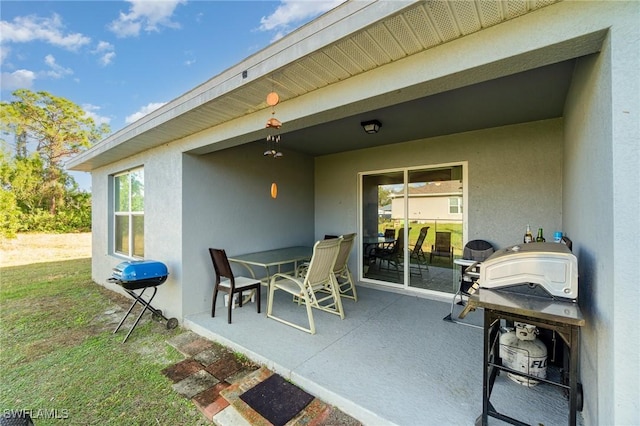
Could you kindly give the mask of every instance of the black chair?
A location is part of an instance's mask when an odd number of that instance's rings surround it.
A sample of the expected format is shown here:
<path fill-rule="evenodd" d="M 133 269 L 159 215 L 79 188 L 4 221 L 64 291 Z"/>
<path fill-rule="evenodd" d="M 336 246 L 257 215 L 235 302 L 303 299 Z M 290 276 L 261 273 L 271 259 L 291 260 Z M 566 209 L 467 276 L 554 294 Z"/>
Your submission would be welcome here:
<path fill-rule="evenodd" d="M 212 317 L 215 317 L 215 310 L 218 291 L 226 292 L 228 296 L 228 323 L 231 324 L 232 312 L 235 303 L 234 296 L 238 294 L 238 304 L 241 308 L 243 303 L 242 292 L 250 290 L 254 290 L 256 294 L 256 300 L 257 312 L 260 313 L 261 299 L 261 282 L 255 279 L 241 276 L 235 277 L 230 266 L 225 250 L 213 248 L 209 248 L 210 255 L 214 268 L 216 277 L 212 303 Z"/>
<path fill-rule="evenodd" d="M 421 266 L 423 263 L 427 271 L 428 271 L 427 261 L 426 256 L 422 248 L 422 246 L 426 238 L 428 231 L 430 227 L 422 227 L 415 245 L 411 248 L 409 256 L 410 256 L 410 261 L 415 260 L 418 268 L 418 272 L 421 277 L 422 275 Z"/>
<path fill-rule="evenodd" d="M 447 257 L 449 260 L 449 262 L 453 260 L 453 248 L 451 244 L 451 232 L 436 232 L 435 238 L 435 242 L 432 246 L 430 256 L 430 262 L 433 263 L 433 255 L 438 256 Z"/>
<path fill-rule="evenodd" d="M 387 270 L 390 270 L 392 264 L 397 274 L 399 274 L 403 256 L 404 248 L 404 228 L 399 228 L 398 237 L 392 245 L 388 248 L 375 248 L 374 255 L 379 261 L 379 267 L 381 270 L 383 261 L 387 262 Z"/>
<path fill-rule="evenodd" d="M 479 269 L 481 262 L 485 260 L 496 251 L 492 244 L 484 240 L 472 240 L 467 243 L 463 250 L 463 259 L 475 262 L 468 266 L 461 266 L 461 273 L 460 284 L 458 290 L 454 295 L 451 304 L 450 312 L 443 320 L 448 321 L 473 327 L 482 328 L 477 326 L 453 319 L 453 310 L 456 303 L 456 299 L 459 295 L 461 301 L 457 303 L 463 305 L 463 296 L 469 297 L 469 292 L 479 275 Z"/>

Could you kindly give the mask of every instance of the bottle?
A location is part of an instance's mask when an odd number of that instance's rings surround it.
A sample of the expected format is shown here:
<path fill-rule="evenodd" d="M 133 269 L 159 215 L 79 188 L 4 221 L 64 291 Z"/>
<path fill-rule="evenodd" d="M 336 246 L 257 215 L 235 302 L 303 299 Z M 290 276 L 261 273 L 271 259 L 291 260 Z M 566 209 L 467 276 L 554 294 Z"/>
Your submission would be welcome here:
<path fill-rule="evenodd" d="M 536 242 L 544 242 L 546 241 L 544 237 L 543 236 L 543 229 L 539 227 L 538 232 L 536 239 Z"/>
<path fill-rule="evenodd" d="M 533 238 L 530 227 L 530 225 L 527 225 L 527 228 L 524 237 L 524 243 L 530 243 L 534 241 Z"/>

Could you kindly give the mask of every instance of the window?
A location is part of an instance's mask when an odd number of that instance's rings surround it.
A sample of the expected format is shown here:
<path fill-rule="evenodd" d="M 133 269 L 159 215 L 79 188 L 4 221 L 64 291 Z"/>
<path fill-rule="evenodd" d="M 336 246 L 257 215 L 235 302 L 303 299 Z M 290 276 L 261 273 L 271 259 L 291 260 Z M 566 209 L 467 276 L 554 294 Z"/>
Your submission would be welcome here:
<path fill-rule="evenodd" d="M 114 176 L 114 251 L 119 254 L 129 257 L 144 258 L 144 172 L 143 167 Z"/>
<path fill-rule="evenodd" d="M 452 214 L 458 214 L 462 213 L 462 198 L 458 197 L 450 197 L 449 200 L 449 213 Z"/>

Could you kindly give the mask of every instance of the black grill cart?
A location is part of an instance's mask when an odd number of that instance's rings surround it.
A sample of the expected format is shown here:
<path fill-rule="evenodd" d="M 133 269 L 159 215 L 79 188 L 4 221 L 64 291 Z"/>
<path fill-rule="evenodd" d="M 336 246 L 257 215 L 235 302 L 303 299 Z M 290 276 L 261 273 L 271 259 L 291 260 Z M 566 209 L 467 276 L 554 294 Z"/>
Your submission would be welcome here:
<path fill-rule="evenodd" d="M 168 277 L 168 269 L 163 263 L 151 260 L 141 260 L 139 261 L 126 261 L 119 264 L 114 268 L 111 276 L 108 281 L 119 285 L 135 300 L 113 333 L 118 331 L 134 308 L 139 303 L 144 307 L 137 318 L 135 322 L 125 337 L 123 343 L 127 341 L 128 338 L 139 322 L 141 318 L 148 308 L 151 312 L 154 319 L 167 321 L 167 329 L 177 328 L 178 322 L 176 318 L 167 319 L 161 311 L 152 307 L 151 303 L 157 292 L 157 287 L 165 282 Z M 151 296 L 147 301 L 143 296 L 147 289 L 152 288 Z M 133 290 L 141 290 L 139 294 Z"/>
<path fill-rule="evenodd" d="M 476 425 L 487 425 L 489 416 L 516 425 L 525 425 L 521 421 L 498 412 L 490 402 L 496 376 L 502 371 L 522 376 L 564 389 L 569 401 L 568 425 L 576 426 L 577 412 L 582 410 L 582 390 L 578 380 L 579 342 L 580 327 L 585 326 L 585 321 L 576 302 L 505 291 L 480 288 L 477 293 L 470 296 L 468 304 L 463 314 L 478 307 L 484 309 L 483 401 L 483 411 L 476 421 Z M 500 329 L 502 320 L 509 322 L 520 322 L 556 332 L 564 343 L 565 347 L 564 367 L 559 381 L 548 380 L 510 369 L 503 365 L 500 358 Z"/>

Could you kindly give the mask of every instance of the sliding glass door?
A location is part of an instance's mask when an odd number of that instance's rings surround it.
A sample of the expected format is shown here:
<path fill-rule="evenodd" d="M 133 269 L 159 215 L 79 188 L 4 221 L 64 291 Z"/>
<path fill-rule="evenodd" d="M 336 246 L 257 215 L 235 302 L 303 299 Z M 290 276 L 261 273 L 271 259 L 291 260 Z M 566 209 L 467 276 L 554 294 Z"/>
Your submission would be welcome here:
<path fill-rule="evenodd" d="M 362 245 L 360 270 L 362 279 L 386 285 L 406 288 L 410 287 L 449 293 L 454 292 L 453 259 L 461 254 L 465 227 L 464 201 L 465 197 L 463 163 L 431 167 L 399 169 L 361 173 L 360 200 Z"/>
<path fill-rule="evenodd" d="M 361 232 L 363 249 L 362 264 L 363 277 L 385 282 L 392 285 L 404 285 L 402 260 L 404 255 L 400 245 L 405 237 L 404 230 L 406 221 L 404 217 L 393 211 L 392 201 L 394 197 L 405 192 L 405 182 L 404 170 L 361 175 L 361 207 L 362 215 L 361 219 L 362 227 Z"/>

